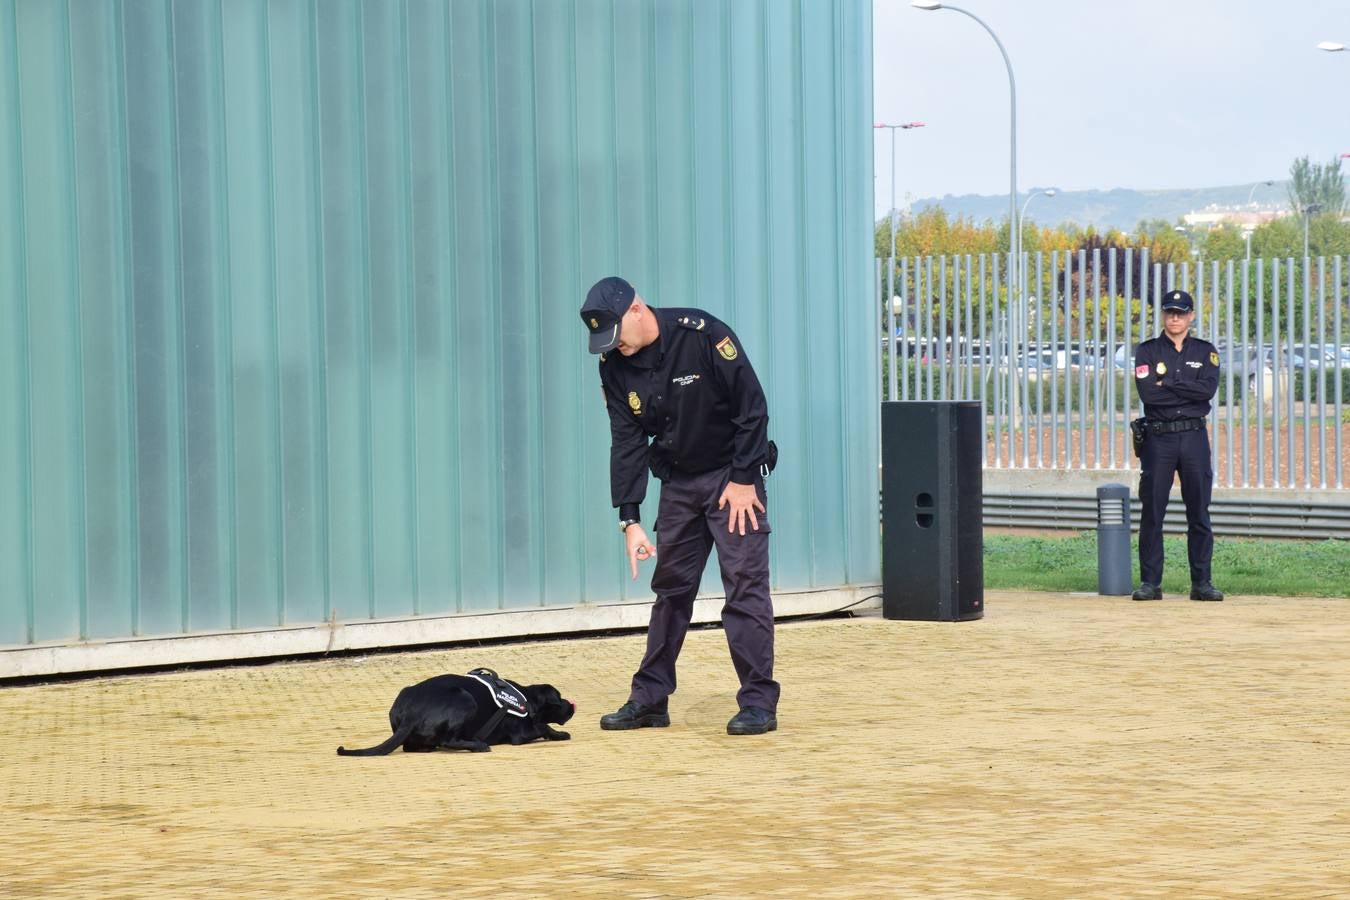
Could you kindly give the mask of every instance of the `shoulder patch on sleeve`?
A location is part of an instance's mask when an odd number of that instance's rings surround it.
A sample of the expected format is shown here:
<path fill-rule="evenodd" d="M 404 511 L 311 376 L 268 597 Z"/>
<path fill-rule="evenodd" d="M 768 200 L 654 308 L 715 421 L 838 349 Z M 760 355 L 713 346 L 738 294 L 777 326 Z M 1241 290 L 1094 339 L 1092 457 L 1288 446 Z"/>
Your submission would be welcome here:
<path fill-rule="evenodd" d="M 1146 378 L 1150 369 L 1147 364 L 1140 364 L 1135 369 L 1135 374 L 1136 378 L 1141 379 Z"/>
<path fill-rule="evenodd" d="M 719 354 L 727 361 L 732 361 L 736 359 L 738 355 L 737 349 L 732 341 L 730 336 L 726 336 L 716 343 L 715 347 Z"/>
<path fill-rule="evenodd" d="M 1217 352 L 1213 351 L 1209 355 L 1209 360 L 1212 365 L 1218 367 L 1220 363 L 1219 356 Z"/>
<path fill-rule="evenodd" d="M 700 317 L 682 316 L 676 319 L 678 324 L 691 330 L 698 331 L 704 330 L 706 326 L 706 319 Z"/>

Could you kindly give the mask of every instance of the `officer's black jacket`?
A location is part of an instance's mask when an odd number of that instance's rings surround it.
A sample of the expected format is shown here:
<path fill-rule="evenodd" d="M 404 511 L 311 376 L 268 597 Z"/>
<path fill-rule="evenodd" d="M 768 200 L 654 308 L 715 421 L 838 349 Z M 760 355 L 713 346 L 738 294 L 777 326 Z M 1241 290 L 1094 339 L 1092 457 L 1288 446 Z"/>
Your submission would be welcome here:
<path fill-rule="evenodd" d="M 638 519 L 638 505 L 646 495 L 648 469 L 662 481 L 675 472 L 697 474 L 730 465 L 730 480 L 753 485 L 756 472 L 767 456 L 767 403 L 759 381 L 736 335 L 722 322 L 699 308 L 651 308 L 660 327 L 657 341 L 628 358 L 614 351 L 601 355 L 599 370 L 611 426 L 611 494 L 622 519 Z"/>
<path fill-rule="evenodd" d="M 1182 349 L 1178 351 L 1170 338 L 1164 333 L 1139 345 L 1135 357 L 1135 383 L 1148 420 L 1168 420 L 1205 417 L 1211 410 L 1210 402 L 1216 393 L 1220 375 L 1219 355 L 1213 344 L 1189 334 L 1184 339 Z"/>

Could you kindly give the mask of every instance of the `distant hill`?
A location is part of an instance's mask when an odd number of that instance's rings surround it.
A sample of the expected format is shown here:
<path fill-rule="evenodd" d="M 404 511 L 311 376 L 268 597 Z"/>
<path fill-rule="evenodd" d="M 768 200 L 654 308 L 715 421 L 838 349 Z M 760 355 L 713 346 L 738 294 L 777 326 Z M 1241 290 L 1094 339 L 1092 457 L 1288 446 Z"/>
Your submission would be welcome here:
<path fill-rule="evenodd" d="M 1201 212 L 1211 205 L 1230 208 L 1244 206 L 1252 189 L 1251 184 L 1207 188 L 1163 190 L 1060 191 L 1052 198 L 1041 195 L 1032 201 L 1027 211 L 1027 220 L 1050 226 L 1065 222 L 1102 229 L 1114 228 L 1130 232 L 1141 220 L 1160 219 L 1175 222 L 1188 213 Z M 951 218 L 966 217 L 980 223 L 986 220 L 1003 221 L 1008 217 L 1008 194 L 998 195 L 946 195 L 940 198 L 923 198 L 912 202 L 911 209 L 916 213 L 932 206 L 941 206 Z M 1257 187 L 1252 197 L 1253 203 L 1266 210 L 1274 208 L 1287 209 L 1287 182 L 1278 181 L 1272 186 Z M 1023 189 L 1019 198 L 1018 211 L 1033 190 L 1041 188 Z"/>

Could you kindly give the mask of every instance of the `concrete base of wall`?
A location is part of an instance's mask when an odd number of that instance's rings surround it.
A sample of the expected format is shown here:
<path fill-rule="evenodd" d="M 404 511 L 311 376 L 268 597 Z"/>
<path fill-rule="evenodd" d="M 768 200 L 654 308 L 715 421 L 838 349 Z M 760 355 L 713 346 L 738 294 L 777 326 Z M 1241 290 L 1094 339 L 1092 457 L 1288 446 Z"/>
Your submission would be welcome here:
<path fill-rule="evenodd" d="M 254 659 L 308 656 L 344 651 L 382 649 L 500 639 L 646 628 L 651 601 L 625 603 L 517 610 L 389 620 L 323 623 L 253 630 L 0 648 L 0 680 Z M 856 603 L 855 609 L 878 608 L 880 598 L 864 599 L 881 592 L 878 584 L 796 592 L 774 592 L 775 615 L 780 618 L 825 613 Z M 718 622 L 724 597 L 717 595 L 698 598 L 692 619 L 696 623 Z"/>

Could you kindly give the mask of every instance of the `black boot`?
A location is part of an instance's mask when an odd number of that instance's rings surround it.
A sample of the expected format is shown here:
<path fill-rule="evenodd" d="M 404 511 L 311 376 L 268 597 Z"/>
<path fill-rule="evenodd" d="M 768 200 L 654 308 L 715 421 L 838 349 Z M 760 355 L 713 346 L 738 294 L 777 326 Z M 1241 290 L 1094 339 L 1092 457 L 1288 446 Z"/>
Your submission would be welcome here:
<path fill-rule="evenodd" d="M 1138 588 L 1132 593 L 1132 599 L 1138 601 L 1162 600 L 1162 593 L 1158 585 L 1147 582 L 1142 582 Z"/>
<path fill-rule="evenodd" d="M 777 721 L 774 714 L 758 707 L 743 707 L 727 724 L 727 733 L 731 735 L 750 735 L 766 733 L 777 729 Z"/>
<path fill-rule="evenodd" d="M 613 713 L 602 716 L 600 723 L 602 730 L 626 730 L 644 727 L 667 727 L 671 723 L 664 702 L 659 705 L 645 706 L 630 700 Z"/>
<path fill-rule="evenodd" d="M 1224 594 L 1213 586 L 1209 581 L 1193 584 L 1190 593 L 1190 599 L 1196 601 L 1224 601 Z"/>

